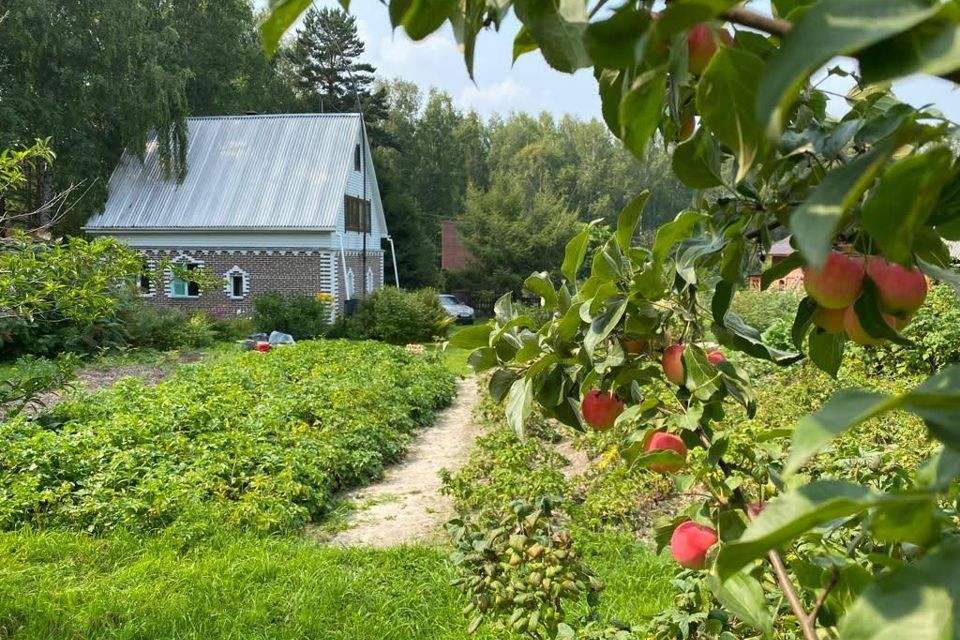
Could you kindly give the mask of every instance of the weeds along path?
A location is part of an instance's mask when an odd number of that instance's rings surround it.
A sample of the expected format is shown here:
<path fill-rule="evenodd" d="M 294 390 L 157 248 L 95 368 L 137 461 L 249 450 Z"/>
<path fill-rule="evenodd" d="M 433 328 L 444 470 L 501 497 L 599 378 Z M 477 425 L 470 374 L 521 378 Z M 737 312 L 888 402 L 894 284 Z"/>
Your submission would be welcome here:
<path fill-rule="evenodd" d="M 458 392 L 453 405 L 440 413 L 434 425 L 419 432 L 412 442 L 403 462 L 388 468 L 382 482 L 350 492 L 344 497 L 357 508 L 348 519 L 346 529 L 336 534 L 330 542 L 337 545 L 363 545 L 380 547 L 427 542 L 439 539 L 443 524 L 454 515 L 452 500 L 439 494 L 441 483 L 438 473 L 443 467 L 453 472 L 465 463 L 480 429 L 473 419 L 473 412 L 478 400 L 476 378 L 471 377 L 458 381 Z"/>

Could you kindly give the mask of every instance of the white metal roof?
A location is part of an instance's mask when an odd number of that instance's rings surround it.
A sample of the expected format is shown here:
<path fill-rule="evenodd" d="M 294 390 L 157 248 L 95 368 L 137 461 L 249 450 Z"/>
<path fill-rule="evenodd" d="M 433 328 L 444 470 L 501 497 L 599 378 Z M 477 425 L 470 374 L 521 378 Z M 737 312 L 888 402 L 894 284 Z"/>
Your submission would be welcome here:
<path fill-rule="evenodd" d="M 104 211 L 90 219 L 85 228 L 91 230 L 136 229 L 151 230 L 249 229 L 253 230 L 334 229 L 343 205 L 344 192 L 349 172 L 353 170 L 353 153 L 363 123 L 359 114 L 307 114 L 299 115 L 268 115 L 189 118 L 188 127 L 187 175 L 182 185 L 164 176 L 155 141 L 148 144 L 143 164 L 135 155 L 126 151 L 109 181 L 108 198 Z"/>

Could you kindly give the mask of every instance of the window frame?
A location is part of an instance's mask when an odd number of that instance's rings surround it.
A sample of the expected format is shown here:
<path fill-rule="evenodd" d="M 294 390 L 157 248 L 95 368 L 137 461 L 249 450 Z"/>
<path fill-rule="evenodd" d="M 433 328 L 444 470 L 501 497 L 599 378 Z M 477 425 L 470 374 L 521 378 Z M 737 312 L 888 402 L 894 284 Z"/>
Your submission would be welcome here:
<path fill-rule="evenodd" d="M 344 204 L 344 231 L 362 233 L 370 233 L 372 229 L 371 202 L 355 196 L 345 195 Z M 366 228 L 361 227 L 365 222 Z"/>
<path fill-rule="evenodd" d="M 169 272 L 169 279 L 168 298 L 173 299 L 196 299 L 201 297 L 201 293 L 197 282 L 192 280 L 183 280 L 179 278 L 170 270 Z M 185 257 L 184 259 L 173 261 L 179 266 L 184 266 L 189 271 L 203 268 L 203 263 L 193 258 Z M 180 289 L 181 293 L 176 290 Z"/>
<path fill-rule="evenodd" d="M 358 142 L 355 146 L 354 157 L 354 171 L 360 172 L 363 168 L 363 164 L 361 146 Z"/>

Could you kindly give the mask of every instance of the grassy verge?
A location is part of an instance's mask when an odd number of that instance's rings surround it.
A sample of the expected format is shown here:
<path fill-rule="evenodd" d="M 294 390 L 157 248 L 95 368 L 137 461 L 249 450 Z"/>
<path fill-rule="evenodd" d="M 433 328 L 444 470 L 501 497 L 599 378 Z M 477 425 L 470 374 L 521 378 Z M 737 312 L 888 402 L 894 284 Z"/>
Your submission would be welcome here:
<path fill-rule="evenodd" d="M 216 537 L 181 554 L 176 542 L 158 538 L 147 541 L 119 534 L 103 540 L 65 532 L 0 534 L 0 553 L 6 559 L 0 574 L 0 636 L 24 638 L 177 638 L 181 639 L 242 638 L 353 640 L 449 640 L 465 638 L 461 597 L 448 584 L 455 572 L 446 559 L 446 550 L 418 546 L 381 550 L 320 547 L 295 538 Z M 604 595 L 604 609 L 620 620 L 634 620 L 651 615 L 663 607 L 668 578 L 661 561 L 631 539 L 613 536 L 589 541 L 590 560 L 610 586 Z M 483 640 L 504 637 L 482 629 L 476 637 Z"/>

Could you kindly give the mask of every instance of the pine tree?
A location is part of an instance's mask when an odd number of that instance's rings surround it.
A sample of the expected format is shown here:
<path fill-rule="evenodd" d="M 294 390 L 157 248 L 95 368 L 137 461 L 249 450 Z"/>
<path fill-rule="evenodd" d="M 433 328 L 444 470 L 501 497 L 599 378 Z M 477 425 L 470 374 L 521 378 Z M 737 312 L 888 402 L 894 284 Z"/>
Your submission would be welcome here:
<path fill-rule="evenodd" d="M 365 45 L 358 35 L 355 18 L 340 9 L 314 8 L 308 12 L 291 53 L 291 60 L 297 71 L 297 81 L 307 110 L 317 110 L 321 112 L 356 112 L 358 98 L 369 125 L 374 125 L 386 115 L 385 91 L 375 88 L 375 67 L 359 60 L 365 50 Z"/>

